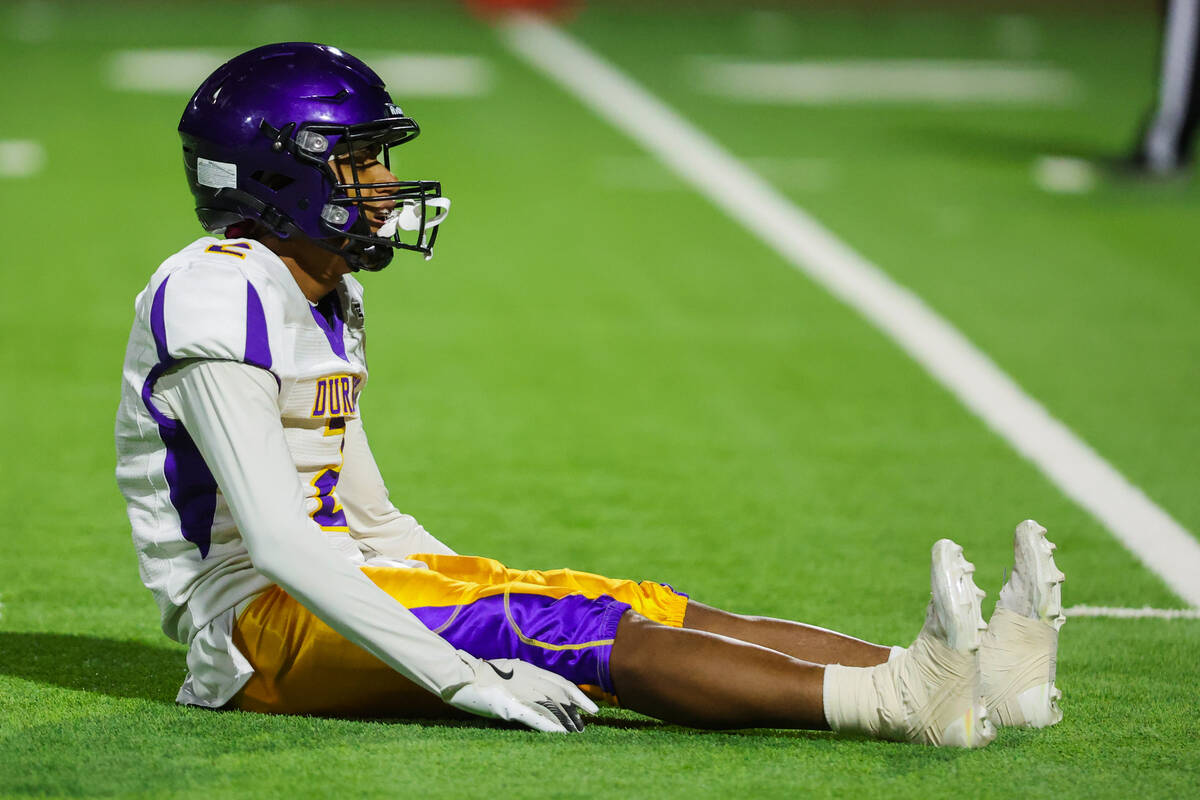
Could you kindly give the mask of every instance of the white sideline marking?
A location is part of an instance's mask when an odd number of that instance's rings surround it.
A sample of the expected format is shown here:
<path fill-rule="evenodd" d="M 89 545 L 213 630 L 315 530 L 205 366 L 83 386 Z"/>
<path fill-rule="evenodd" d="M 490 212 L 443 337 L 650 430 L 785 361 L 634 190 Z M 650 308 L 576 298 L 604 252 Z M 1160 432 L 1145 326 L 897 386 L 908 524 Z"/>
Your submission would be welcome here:
<path fill-rule="evenodd" d="M 1033 165 L 1033 175 L 1035 183 L 1044 191 L 1063 194 L 1086 194 L 1096 187 L 1097 180 L 1097 172 L 1094 166 L 1084 159 L 1060 156 L 1038 156 Z"/>
<path fill-rule="evenodd" d="M 388 53 L 368 53 L 363 56 L 383 79 L 389 90 L 401 105 L 409 98 L 419 96 L 475 96 L 489 91 L 492 70 L 486 60 L 475 56 L 442 54 Z M 110 85 L 120 90 L 153 93 L 191 93 L 219 66 L 237 52 L 208 49 L 160 49 L 156 50 L 127 50 L 114 52 L 110 57 L 108 71 Z"/>
<path fill-rule="evenodd" d="M 490 90 L 492 73 L 488 64 L 484 59 L 472 56 L 433 54 L 401 54 L 366 59 L 400 103 L 404 103 L 405 98 L 419 96 L 478 96 Z"/>
<path fill-rule="evenodd" d="M 789 104 L 935 103 L 947 104 L 1009 103 L 1060 104 L 1071 101 L 1080 94 L 1078 83 L 1068 71 L 1043 65 L 980 61 L 906 60 L 865 60 L 784 62 L 740 61 L 703 57 L 694 59 L 693 69 L 701 90 L 737 102 Z"/>
<path fill-rule="evenodd" d="M 7 178 L 20 178 L 32 176 L 41 170 L 45 162 L 45 151 L 41 144 L 32 140 L 0 140 L 0 177 Z"/>
<path fill-rule="evenodd" d="M 515 53 L 576 96 L 592 110 L 655 155 L 715 205 L 769 245 L 796 268 L 857 311 L 888 336 L 1018 452 L 1033 463 L 1068 496 L 1102 522 L 1135 555 L 1191 606 L 1200 606 L 1200 544 L 1184 528 L 1027 394 L 1001 369 L 911 291 L 899 285 L 694 126 L 613 67 L 556 28 L 534 16 L 518 13 L 499 25 L 502 37 Z"/>
<path fill-rule="evenodd" d="M 1065 609 L 1064 614 L 1069 617 L 1122 618 L 1152 618 L 1172 620 L 1177 619 L 1200 619 L 1200 609 L 1162 609 L 1145 607 L 1141 608 L 1121 608 L 1080 605 Z"/>
<path fill-rule="evenodd" d="M 192 93 L 209 74 L 236 53 L 205 49 L 157 49 L 153 50 L 127 50 L 114 52 L 110 58 L 108 68 L 109 83 L 115 88 L 126 91 L 157 93 Z"/>

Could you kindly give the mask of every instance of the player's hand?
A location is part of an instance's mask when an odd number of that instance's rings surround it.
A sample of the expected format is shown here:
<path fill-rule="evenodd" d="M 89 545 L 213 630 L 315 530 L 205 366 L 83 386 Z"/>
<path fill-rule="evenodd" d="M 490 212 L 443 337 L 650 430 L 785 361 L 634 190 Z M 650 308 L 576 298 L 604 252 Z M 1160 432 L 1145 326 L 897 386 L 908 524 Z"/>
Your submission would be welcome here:
<path fill-rule="evenodd" d="M 459 650 L 459 655 L 473 670 L 475 679 L 456 690 L 446 701 L 452 706 L 485 717 L 517 722 L 537 730 L 548 732 L 580 732 L 584 726 L 579 710 L 594 714 L 599 708 L 573 684 L 559 676 L 518 659 L 481 660 Z"/>

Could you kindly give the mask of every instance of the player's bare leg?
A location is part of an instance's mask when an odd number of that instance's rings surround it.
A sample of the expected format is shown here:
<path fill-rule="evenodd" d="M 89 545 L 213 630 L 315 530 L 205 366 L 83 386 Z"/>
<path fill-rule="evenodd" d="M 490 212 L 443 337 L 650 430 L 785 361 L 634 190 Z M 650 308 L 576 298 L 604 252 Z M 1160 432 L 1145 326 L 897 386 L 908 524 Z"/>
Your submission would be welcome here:
<path fill-rule="evenodd" d="M 685 628 L 716 634 L 765 647 L 807 662 L 861 667 L 872 666 L 886 662 L 891 654 L 892 648 L 875 644 L 830 630 L 802 623 L 766 617 L 739 615 L 693 601 L 689 601 L 684 623 Z"/>
<path fill-rule="evenodd" d="M 627 613 L 618 630 L 611 657 L 612 680 L 624 706 L 673 722 L 704 728 L 757 727 L 823 728 L 940 745 L 976 747 L 986 745 L 995 735 L 980 696 L 977 652 L 983 625 L 979 603 L 983 594 L 972 582 L 973 567 L 963 559 L 961 548 L 946 539 L 935 544 L 931 572 L 933 595 L 922 632 L 910 648 L 893 651 L 889 661 L 869 667 L 824 666 L 800 660 L 770 649 L 704 631 L 668 628 Z"/>
<path fill-rule="evenodd" d="M 669 722 L 701 728 L 779 727 L 784 728 L 827 729 L 823 706 L 824 667 L 753 644 L 702 631 L 667 627 L 630 612 L 622 618 L 612 651 L 610 666 L 613 682 L 623 706 Z"/>

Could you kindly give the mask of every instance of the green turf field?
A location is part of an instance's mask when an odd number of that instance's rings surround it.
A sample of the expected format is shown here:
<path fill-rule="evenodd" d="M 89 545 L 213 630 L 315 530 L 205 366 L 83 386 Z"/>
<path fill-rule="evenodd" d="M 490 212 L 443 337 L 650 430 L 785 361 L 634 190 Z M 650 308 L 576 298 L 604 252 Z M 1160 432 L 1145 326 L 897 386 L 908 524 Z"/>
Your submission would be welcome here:
<path fill-rule="evenodd" d="M 114 51 L 167 48 L 239 50 L 274 40 L 324 40 L 365 56 L 404 51 L 477 56 L 489 79 L 478 95 L 396 97 L 424 130 L 396 171 L 403 178 L 440 178 L 455 203 L 432 262 L 401 255 L 386 273 L 367 276 L 372 377 L 363 412 L 394 501 L 453 547 L 529 567 L 569 566 L 667 582 L 715 606 L 814 622 L 885 643 L 908 643 L 922 624 L 930 543 L 945 535 L 962 543 L 994 600 L 1017 521 L 1035 516 L 1059 544 L 1066 605 L 1186 608 L 1186 603 L 873 327 L 794 270 L 626 138 L 514 56 L 492 30 L 449 5 L 298 4 L 11 3 L 0 6 L 0 140 L 34 140 L 45 150 L 45 167 L 29 176 L 0 176 L 0 216 L 8 225 L 2 331 L 7 521 L 0 538 L 0 795 L 294 796 L 793 796 L 1184 797 L 1200 786 L 1200 620 L 1076 618 L 1065 626 L 1058 663 L 1065 722 L 1048 732 L 1004 731 L 986 751 L 953 752 L 795 732 L 696 733 L 608 710 L 580 736 L 552 737 L 491 726 L 269 717 L 181 708 L 172 702 L 185 671 L 182 648 L 162 636 L 151 596 L 141 585 L 113 469 L 112 423 L 133 299 L 161 259 L 198 236 L 173 131 L 188 93 L 118 90 L 109 72 Z M 751 165 L 848 243 L 926 301 L 1190 531 L 1200 531 L 1200 281 L 1196 183 L 1140 184 L 1104 176 L 1084 193 L 1048 193 L 1032 177 L 1040 155 L 1092 157 L 1123 153 L 1152 97 L 1157 22 L 1153 12 L 890 11 L 641 9 L 594 4 L 565 27 Z M 924 58 L 1033 62 L 1067 71 L 1078 89 L 1065 103 L 782 106 L 738 102 L 699 92 L 692 67 L 696 56 L 770 60 Z"/>

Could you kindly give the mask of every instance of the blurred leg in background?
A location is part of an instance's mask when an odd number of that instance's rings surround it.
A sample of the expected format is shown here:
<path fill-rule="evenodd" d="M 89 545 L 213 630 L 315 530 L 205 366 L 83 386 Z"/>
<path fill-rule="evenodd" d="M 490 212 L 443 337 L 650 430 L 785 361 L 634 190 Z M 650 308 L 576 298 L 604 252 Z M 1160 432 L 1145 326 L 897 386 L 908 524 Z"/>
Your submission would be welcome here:
<path fill-rule="evenodd" d="M 1194 136 L 1200 115 L 1200 83 L 1197 79 L 1197 57 L 1200 50 L 1200 0 L 1169 0 L 1165 4 L 1165 17 L 1158 102 L 1145 128 L 1133 159 L 1136 167 L 1152 175 L 1165 176 L 1180 172 L 1189 165 L 1192 157 Z"/>

